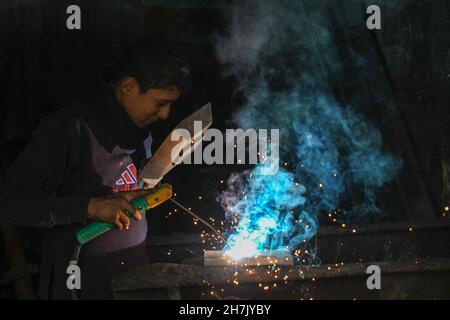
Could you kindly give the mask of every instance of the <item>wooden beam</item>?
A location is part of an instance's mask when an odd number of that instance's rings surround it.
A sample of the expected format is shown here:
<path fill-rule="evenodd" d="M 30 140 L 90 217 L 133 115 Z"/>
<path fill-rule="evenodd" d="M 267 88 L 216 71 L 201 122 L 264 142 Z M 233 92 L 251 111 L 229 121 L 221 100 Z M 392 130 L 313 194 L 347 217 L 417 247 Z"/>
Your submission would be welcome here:
<path fill-rule="evenodd" d="M 356 278 L 362 279 L 367 276 L 366 271 L 368 265 L 375 264 L 380 267 L 384 275 L 393 275 L 418 273 L 423 277 L 431 273 L 442 273 L 450 271 L 450 258 L 438 258 L 436 259 L 422 259 L 418 264 L 415 260 L 393 261 L 380 261 L 349 263 L 342 265 L 326 264 L 319 267 L 305 266 L 285 267 L 278 273 L 278 279 L 274 278 L 274 273 L 267 273 L 269 267 L 252 267 L 252 273 L 239 266 L 213 267 L 171 263 L 157 263 L 144 265 L 133 269 L 121 274 L 114 279 L 112 283 L 114 295 L 124 297 L 132 292 L 139 292 L 143 294 L 148 290 L 161 288 L 176 287 L 185 288 L 212 285 L 222 285 L 226 286 L 233 285 L 232 279 L 237 278 L 240 284 L 255 284 L 267 282 L 284 282 L 284 275 L 291 281 L 302 281 L 315 279 Z M 162 300 L 167 294 L 165 290 Z M 235 276 L 237 270 L 239 275 Z"/>

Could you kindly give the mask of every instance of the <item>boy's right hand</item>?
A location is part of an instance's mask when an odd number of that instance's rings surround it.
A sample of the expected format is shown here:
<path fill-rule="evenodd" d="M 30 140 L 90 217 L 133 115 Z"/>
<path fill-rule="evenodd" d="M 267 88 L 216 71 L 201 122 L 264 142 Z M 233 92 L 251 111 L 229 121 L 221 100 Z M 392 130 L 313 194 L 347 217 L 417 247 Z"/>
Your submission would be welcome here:
<path fill-rule="evenodd" d="M 91 198 L 88 205 L 88 218 L 110 223 L 114 223 L 117 229 L 122 230 L 123 228 L 128 229 L 131 222 L 129 217 L 125 213 L 125 211 L 130 212 L 134 219 L 138 221 L 142 220 L 142 213 L 141 213 L 131 205 L 130 201 L 137 197 L 148 195 L 153 191 L 149 190 L 134 190 L 132 191 L 123 191 L 109 196 L 96 198 Z"/>

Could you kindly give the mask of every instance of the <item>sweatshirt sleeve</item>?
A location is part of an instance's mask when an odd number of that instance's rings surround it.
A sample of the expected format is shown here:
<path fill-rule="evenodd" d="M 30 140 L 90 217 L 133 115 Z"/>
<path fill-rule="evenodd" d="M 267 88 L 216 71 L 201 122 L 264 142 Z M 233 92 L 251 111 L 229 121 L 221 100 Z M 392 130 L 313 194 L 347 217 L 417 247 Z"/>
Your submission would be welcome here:
<path fill-rule="evenodd" d="M 70 120 L 60 110 L 45 120 L 34 133 L 29 142 L 5 174 L 4 181 L 0 183 L 0 221 L 4 223 L 19 225 L 39 227 L 52 227 L 58 225 L 68 225 L 74 223 L 86 223 L 89 196 L 61 196 L 57 193 L 64 181 L 76 165 L 80 157 L 81 143 L 75 120 Z"/>

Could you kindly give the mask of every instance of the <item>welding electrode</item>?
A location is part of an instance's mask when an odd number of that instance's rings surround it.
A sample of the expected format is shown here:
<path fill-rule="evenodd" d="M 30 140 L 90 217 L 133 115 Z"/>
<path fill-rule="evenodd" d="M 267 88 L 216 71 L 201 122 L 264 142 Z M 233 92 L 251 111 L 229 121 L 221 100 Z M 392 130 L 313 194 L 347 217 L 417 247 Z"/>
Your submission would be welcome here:
<path fill-rule="evenodd" d="M 182 209 L 191 215 L 196 219 L 203 223 L 205 225 L 210 229 L 217 235 L 218 235 L 223 242 L 226 243 L 225 239 L 223 237 L 214 227 L 204 220 L 190 210 L 188 209 L 177 201 L 172 198 L 169 199 L 169 200 Z"/>

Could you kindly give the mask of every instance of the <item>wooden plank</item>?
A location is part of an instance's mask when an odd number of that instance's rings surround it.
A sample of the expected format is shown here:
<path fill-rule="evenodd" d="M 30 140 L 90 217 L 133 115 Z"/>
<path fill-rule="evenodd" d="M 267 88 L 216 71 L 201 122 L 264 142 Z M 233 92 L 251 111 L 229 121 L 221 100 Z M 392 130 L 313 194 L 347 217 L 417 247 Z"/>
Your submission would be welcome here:
<path fill-rule="evenodd" d="M 187 287 L 214 285 L 233 285 L 233 279 L 237 279 L 240 284 L 245 284 L 271 282 L 283 282 L 286 276 L 289 281 L 299 281 L 315 279 L 326 279 L 348 277 L 366 277 L 367 266 L 373 264 L 378 265 L 384 274 L 415 273 L 426 274 L 432 272 L 448 272 L 450 268 L 450 259 L 445 258 L 425 259 L 418 261 L 411 260 L 397 261 L 381 261 L 350 263 L 342 265 L 326 264 L 319 267 L 285 267 L 277 274 L 279 278 L 274 278 L 274 273 L 267 273 L 269 267 L 253 267 L 251 273 L 238 266 L 216 267 L 206 267 L 195 265 L 168 263 L 147 264 L 128 271 L 113 279 L 112 286 L 115 295 L 128 292 L 144 292 L 149 289 L 176 287 L 182 288 Z"/>
<path fill-rule="evenodd" d="M 293 266 L 293 258 L 288 250 L 270 250 L 261 251 L 257 256 L 234 260 L 230 257 L 222 250 L 205 250 L 204 255 L 204 266 L 223 266 L 236 265 L 257 266 L 278 265 Z"/>
<path fill-rule="evenodd" d="M 167 291 L 169 299 L 170 300 L 181 300 L 181 295 L 180 288 L 176 286 L 169 286 L 168 288 L 167 286 Z"/>

